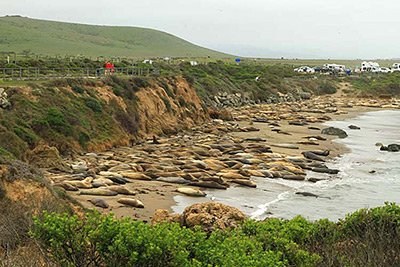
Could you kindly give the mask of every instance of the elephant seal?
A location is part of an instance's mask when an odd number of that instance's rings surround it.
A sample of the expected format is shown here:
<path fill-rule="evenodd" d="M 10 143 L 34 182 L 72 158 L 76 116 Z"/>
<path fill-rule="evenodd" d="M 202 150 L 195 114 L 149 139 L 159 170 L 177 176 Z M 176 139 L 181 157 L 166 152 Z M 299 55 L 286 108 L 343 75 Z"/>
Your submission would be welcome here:
<path fill-rule="evenodd" d="M 66 181 L 63 183 L 67 183 L 78 188 L 80 188 L 87 189 L 92 188 L 92 184 L 90 183 L 94 180 L 93 179 L 92 177 L 87 177 L 87 178 L 81 181 Z"/>
<path fill-rule="evenodd" d="M 230 181 L 236 183 L 237 183 L 237 184 L 250 187 L 255 188 L 257 187 L 256 183 L 254 181 L 243 179 L 234 179 Z"/>
<path fill-rule="evenodd" d="M 112 191 L 119 193 L 117 194 L 132 195 L 136 195 L 136 193 L 126 188 L 120 186 L 114 185 L 113 186 L 109 186 L 106 188 Z"/>
<path fill-rule="evenodd" d="M 312 171 L 321 173 L 336 174 L 340 171 L 336 169 L 322 168 L 315 167 L 311 169 Z"/>
<path fill-rule="evenodd" d="M 318 198 L 319 196 L 315 194 L 308 192 L 297 192 L 294 194 L 301 195 L 310 197 L 314 197 Z"/>
<path fill-rule="evenodd" d="M 160 177 L 155 180 L 157 181 L 166 182 L 170 183 L 185 184 L 189 183 L 190 181 L 185 179 L 181 177 Z"/>
<path fill-rule="evenodd" d="M 76 187 L 68 183 L 64 183 L 60 182 L 62 183 L 57 183 L 52 186 L 57 186 L 62 188 L 67 191 L 76 191 L 80 190 Z"/>
<path fill-rule="evenodd" d="M 193 182 L 188 184 L 194 186 L 209 188 L 222 189 L 226 189 L 229 187 L 213 181 L 200 181 L 198 182 Z"/>
<path fill-rule="evenodd" d="M 180 187 L 182 188 L 178 188 L 177 191 L 178 192 L 189 196 L 202 197 L 206 196 L 206 193 L 198 189 L 195 189 L 187 187 Z"/>
<path fill-rule="evenodd" d="M 130 179 L 143 180 L 153 180 L 149 176 L 143 173 L 137 172 L 120 172 L 120 176 L 121 175 L 126 178 Z"/>
<path fill-rule="evenodd" d="M 92 189 L 82 190 L 80 191 L 80 195 L 92 195 L 109 196 L 114 196 L 118 194 L 117 192 L 109 190 L 110 189 L 102 188 L 94 188 L 96 189 Z"/>
<path fill-rule="evenodd" d="M 305 158 L 314 160 L 324 162 L 324 160 L 312 152 L 308 151 L 303 152 L 301 153 Z"/>
<path fill-rule="evenodd" d="M 323 156 L 327 156 L 331 153 L 330 152 L 329 150 L 323 150 L 325 151 L 319 150 L 314 150 L 312 151 L 308 151 L 310 152 L 316 154 L 314 155 Z"/>
<path fill-rule="evenodd" d="M 144 208 L 144 204 L 139 200 L 130 198 L 122 198 L 117 201 L 117 202 L 122 204 L 138 208 Z"/>
<path fill-rule="evenodd" d="M 109 206 L 108 204 L 104 199 L 100 198 L 93 198 L 87 201 L 89 201 L 89 202 L 98 207 L 104 208 L 108 208 Z"/>
<path fill-rule="evenodd" d="M 305 176 L 299 175 L 292 175 L 286 174 L 288 175 L 283 175 L 282 178 L 288 180 L 304 180 L 305 178 Z"/>

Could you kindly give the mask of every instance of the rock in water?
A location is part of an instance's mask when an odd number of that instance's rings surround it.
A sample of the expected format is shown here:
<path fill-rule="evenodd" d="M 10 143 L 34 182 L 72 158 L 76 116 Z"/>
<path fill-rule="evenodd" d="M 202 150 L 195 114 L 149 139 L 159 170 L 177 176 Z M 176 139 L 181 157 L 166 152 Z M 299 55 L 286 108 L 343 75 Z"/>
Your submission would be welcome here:
<path fill-rule="evenodd" d="M 398 144 L 391 144 L 387 146 L 382 145 L 380 148 L 381 151 L 398 152 L 400 151 L 400 145 Z"/>
<path fill-rule="evenodd" d="M 388 148 L 390 152 L 399 152 L 400 150 L 400 145 L 398 144 L 392 144 L 388 145 Z"/>
<path fill-rule="evenodd" d="M 333 135 L 338 136 L 340 138 L 346 138 L 348 136 L 346 132 L 344 130 L 334 127 L 328 127 L 330 128 L 326 128 L 321 131 L 322 134 Z"/>
<path fill-rule="evenodd" d="M 117 202 L 122 204 L 138 208 L 144 208 L 144 207 L 143 203 L 139 200 L 130 198 L 122 198 L 117 201 Z"/>
<path fill-rule="evenodd" d="M 359 130 L 362 129 L 358 126 L 354 125 L 349 125 L 348 128 L 351 129 L 355 130 Z"/>
<path fill-rule="evenodd" d="M 294 194 L 301 195 L 310 197 L 314 197 L 318 198 L 319 196 L 315 194 L 308 192 L 297 192 Z"/>
<path fill-rule="evenodd" d="M 207 195 L 202 191 L 198 189 L 195 189 L 187 187 L 177 188 L 177 192 L 179 192 L 186 195 L 198 197 L 203 197 Z"/>

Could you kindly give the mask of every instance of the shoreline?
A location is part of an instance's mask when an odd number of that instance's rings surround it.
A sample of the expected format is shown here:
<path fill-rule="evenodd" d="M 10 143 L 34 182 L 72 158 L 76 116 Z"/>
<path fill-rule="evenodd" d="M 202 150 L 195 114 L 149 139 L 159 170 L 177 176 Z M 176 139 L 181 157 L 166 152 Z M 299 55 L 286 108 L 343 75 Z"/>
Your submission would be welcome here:
<path fill-rule="evenodd" d="M 350 152 L 345 146 L 334 141 L 337 137 L 325 135 L 326 140 L 318 141 L 318 145 L 297 144 L 297 142 L 306 140 L 305 136 L 321 135 L 321 130 L 309 130 L 308 126 L 323 128 L 323 122 L 311 123 L 307 126 L 290 125 L 288 119 L 278 119 L 280 130 L 291 135 L 281 134 L 273 131 L 267 123 L 254 122 L 250 119 L 240 120 L 238 114 L 234 114 L 236 121 L 223 123 L 220 127 L 209 123 L 194 128 L 192 132 L 185 133 L 181 135 L 173 136 L 163 139 L 159 145 L 153 145 L 151 141 L 144 144 L 145 151 L 150 153 L 148 160 L 143 159 L 143 165 L 153 165 L 166 157 L 163 151 L 173 148 L 184 146 L 179 140 L 185 140 L 186 146 L 191 144 L 198 148 L 202 146 L 201 142 L 197 143 L 190 139 L 197 140 L 208 140 L 212 134 L 214 140 L 221 142 L 251 138 L 263 138 L 267 140 L 261 143 L 270 147 L 273 153 L 281 154 L 287 156 L 302 157 L 301 152 L 309 150 L 331 150 L 330 159 Z M 123 186 L 137 193 L 132 198 L 138 199 L 144 203 L 145 208 L 135 208 L 119 204 L 117 199 L 130 196 L 119 195 L 115 197 L 102 196 L 111 207 L 106 209 L 96 207 L 88 201 L 94 197 L 90 195 L 80 195 L 76 192 L 68 192 L 68 194 L 77 200 L 85 208 L 91 209 L 95 208 L 104 213 L 112 212 L 118 217 L 131 217 L 136 220 L 142 220 L 146 222 L 150 222 L 154 213 L 158 209 L 163 209 L 171 213 L 179 213 L 183 210 L 182 206 L 186 206 L 195 203 L 212 200 L 212 194 L 202 198 L 188 197 L 176 192 L 176 188 L 188 186 L 183 184 L 167 183 L 153 180 L 149 181 L 138 180 L 134 179 Z M 315 117 L 322 116 L 329 116 L 330 120 L 343 120 L 360 116 L 363 112 L 383 110 L 383 108 L 368 107 L 355 105 L 351 108 L 340 108 L 341 114 L 326 113 L 320 114 L 289 110 L 287 103 L 278 106 L 280 112 L 288 110 L 287 114 Z M 123 147 L 96 154 L 96 158 L 101 158 L 101 162 L 110 162 L 121 159 L 123 155 L 133 159 L 141 156 L 141 152 L 140 147 Z M 277 183 L 270 186 L 275 188 L 265 193 L 264 198 L 275 199 L 280 192 L 284 192 L 284 186 Z M 229 194 L 231 188 L 245 194 L 251 194 L 252 188 L 244 187 L 240 185 L 232 184 L 228 190 L 218 190 L 218 192 Z M 249 109 L 257 112 L 268 106 L 262 104 L 233 109 L 233 113 L 240 113 Z M 260 131 L 231 131 L 223 129 L 229 128 L 231 124 L 237 124 L 238 129 L 255 127 Z M 88 166 L 97 164 L 94 159 L 88 156 L 81 156 L 74 160 L 86 162 Z M 280 143 L 297 145 L 299 149 L 291 149 L 272 146 Z M 297 104 L 303 105 L 321 100 L 333 102 L 328 97 Z M 179 157 L 183 159 L 192 158 L 192 155 L 184 152 L 187 146 Z M 218 129 L 214 133 L 209 131 L 210 125 Z M 193 187 L 208 192 L 214 191 L 205 188 Z M 209 159 L 219 159 L 217 153 Z M 138 163 L 130 164 L 132 168 L 137 167 Z M 49 174 L 50 179 L 55 174 Z M 72 160 L 66 163 L 73 164 Z M 310 183 L 306 180 L 301 182 Z"/>

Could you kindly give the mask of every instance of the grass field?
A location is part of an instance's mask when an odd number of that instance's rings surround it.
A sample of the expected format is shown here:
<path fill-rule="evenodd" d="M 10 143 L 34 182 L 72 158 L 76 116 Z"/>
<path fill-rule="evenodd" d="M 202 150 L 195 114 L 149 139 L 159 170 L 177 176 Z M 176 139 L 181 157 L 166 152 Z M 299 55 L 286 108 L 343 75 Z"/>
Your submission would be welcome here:
<path fill-rule="evenodd" d="M 40 20 L 24 17 L 12 16 L 0 17 L 0 52 L 6 52 L 10 51 L 21 53 L 25 50 L 28 50 L 32 53 L 46 55 L 81 55 L 97 57 L 99 56 L 110 57 L 122 57 L 135 58 L 172 56 L 173 57 L 205 57 L 222 58 L 228 55 L 198 46 L 170 34 L 156 30 L 134 27 L 99 26 L 60 22 Z"/>

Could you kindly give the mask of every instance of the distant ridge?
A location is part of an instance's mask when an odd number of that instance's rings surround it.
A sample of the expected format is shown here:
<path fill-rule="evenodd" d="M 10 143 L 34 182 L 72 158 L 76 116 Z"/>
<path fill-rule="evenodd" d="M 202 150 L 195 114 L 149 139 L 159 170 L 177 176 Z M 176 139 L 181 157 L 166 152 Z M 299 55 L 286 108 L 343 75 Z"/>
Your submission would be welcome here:
<path fill-rule="evenodd" d="M 171 34 L 156 30 L 136 27 L 114 26 L 100 26 L 33 19 L 16 15 L 0 17 L 0 52 L 11 51 L 19 53 L 25 50 L 29 50 L 33 53 L 47 55 L 78 55 L 93 56 L 141 58 L 146 57 L 162 57 L 166 56 L 179 57 L 207 57 L 220 58 L 229 56 L 229 55 L 195 45 Z"/>

